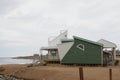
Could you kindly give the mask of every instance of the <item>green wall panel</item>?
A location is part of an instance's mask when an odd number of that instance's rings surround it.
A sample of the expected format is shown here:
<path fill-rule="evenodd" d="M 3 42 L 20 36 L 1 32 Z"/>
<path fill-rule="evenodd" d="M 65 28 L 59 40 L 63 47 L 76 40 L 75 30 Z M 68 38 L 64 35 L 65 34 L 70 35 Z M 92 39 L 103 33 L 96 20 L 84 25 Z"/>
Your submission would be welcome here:
<path fill-rule="evenodd" d="M 66 64 L 101 64 L 101 60 L 102 62 L 101 57 L 101 53 L 102 49 L 100 45 L 95 44 L 82 40 L 74 38 L 74 44 L 73 45 L 64 57 L 62 61 L 61 62 L 61 63 Z M 84 46 L 84 50 L 82 50 L 78 48 L 77 47 L 78 44 L 83 44 Z"/>

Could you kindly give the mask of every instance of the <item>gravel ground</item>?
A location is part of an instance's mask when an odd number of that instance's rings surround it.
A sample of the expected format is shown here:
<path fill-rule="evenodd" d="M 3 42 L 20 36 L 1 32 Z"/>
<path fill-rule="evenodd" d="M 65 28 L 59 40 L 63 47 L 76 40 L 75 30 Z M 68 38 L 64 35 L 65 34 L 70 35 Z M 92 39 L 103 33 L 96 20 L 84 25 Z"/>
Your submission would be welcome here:
<path fill-rule="evenodd" d="M 5 69 L 6 70 L 1 73 L 0 74 L 10 75 L 10 74 L 15 76 L 19 78 L 29 79 L 34 80 L 80 80 L 79 75 L 79 67 L 65 66 L 55 65 L 54 67 L 53 65 L 47 66 L 39 66 L 31 67 L 27 67 L 27 65 L 3 65 L 3 66 Z M 109 80 L 109 70 L 111 67 L 113 74 L 112 72 L 112 76 L 113 80 L 120 80 L 120 66 L 116 66 L 100 67 L 92 67 L 86 66 L 88 67 L 83 67 L 84 73 L 83 71 L 84 75 L 84 80 Z M 10 80 L 18 80 L 16 79 L 7 79 Z M 6 79 L 0 79 L 1 80 L 8 80 Z"/>

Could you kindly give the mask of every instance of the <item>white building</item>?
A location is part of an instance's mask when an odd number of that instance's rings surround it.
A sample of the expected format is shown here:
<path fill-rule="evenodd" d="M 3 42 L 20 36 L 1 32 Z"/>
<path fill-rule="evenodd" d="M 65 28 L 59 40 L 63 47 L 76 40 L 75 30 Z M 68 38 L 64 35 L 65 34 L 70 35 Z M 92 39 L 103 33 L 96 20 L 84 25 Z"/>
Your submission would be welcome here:
<path fill-rule="evenodd" d="M 42 46 L 41 51 L 45 50 L 48 51 L 47 57 L 50 59 L 59 59 L 58 48 L 58 44 L 61 44 L 61 40 L 63 39 L 67 39 L 67 31 L 61 31 L 59 35 L 53 39 L 51 41 L 49 37 L 48 42 L 48 46 L 47 47 L 43 47 Z M 41 54 L 42 54 L 42 53 L 41 52 Z"/>

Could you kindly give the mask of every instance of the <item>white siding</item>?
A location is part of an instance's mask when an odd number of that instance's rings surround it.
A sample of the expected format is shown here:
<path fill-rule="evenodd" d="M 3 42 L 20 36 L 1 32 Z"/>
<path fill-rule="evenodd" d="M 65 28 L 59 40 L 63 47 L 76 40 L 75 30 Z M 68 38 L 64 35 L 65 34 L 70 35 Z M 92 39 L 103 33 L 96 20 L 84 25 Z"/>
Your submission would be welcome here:
<path fill-rule="evenodd" d="M 66 39 L 67 37 L 67 31 L 66 31 L 62 33 L 58 36 L 52 40 L 50 41 L 48 41 L 48 46 L 56 46 L 57 44 L 61 44 L 61 39 Z"/>
<path fill-rule="evenodd" d="M 69 42 L 67 43 L 63 43 L 58 45 L 58 50 L 60 61 L 62 60 L 65 55 L 72 46 L 74 42 Z"/>

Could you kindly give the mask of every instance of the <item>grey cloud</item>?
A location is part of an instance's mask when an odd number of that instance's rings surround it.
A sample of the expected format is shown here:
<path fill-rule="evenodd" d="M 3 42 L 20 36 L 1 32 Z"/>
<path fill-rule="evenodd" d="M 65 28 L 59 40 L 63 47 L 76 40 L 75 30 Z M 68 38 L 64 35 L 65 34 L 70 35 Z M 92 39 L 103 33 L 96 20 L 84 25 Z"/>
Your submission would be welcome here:
<path fill-rule="evenodd" d="M 14 9 L 20 5 L 21 1 L 11 0 L 0 0 L 0 16 L 4 16 L 5 14 L 10 13 L 8 12 Z"/>
<path fill-rule="evenodd" d="M 107 39 L 116 43 L 118 43 L 118 47 L 120 47 L 119 43 L 120 43 L 118 38 L 120 34 L 119 32 L 120 30 L 119 25 L 120 27 L 120 14 L 119 5 L 120 1 L 118 0 L 91 0 L 93 1 L 87 0 L 37 0 L 10 0 L 4 0 L 0 2 L 0 11 L 1 9 L 0 17 L 0 44 L 2 44 L 0 47 L 0 55 L 6 54 L 10 52 L 9 56 L 17 55 L 32 54 L 37 51 L 38 53 L 41 46 L 46 46 L 47 44 L 48 37 L 53 35 L 57 36 L 56 32 L 57 33 L 61 30 L 68 29 L 69 35 L 70 38 L 74 35 L 89 39 L 96 41 L 101 38 L 103 38 Z M 9 43 L 9 46 L 2 46 L 3 45 L 8 45 Z M 1 16 L 5 15 L 2 18 Z M 10 47 L 11 44 L 12 47 Z"/>

